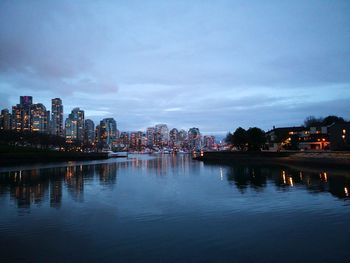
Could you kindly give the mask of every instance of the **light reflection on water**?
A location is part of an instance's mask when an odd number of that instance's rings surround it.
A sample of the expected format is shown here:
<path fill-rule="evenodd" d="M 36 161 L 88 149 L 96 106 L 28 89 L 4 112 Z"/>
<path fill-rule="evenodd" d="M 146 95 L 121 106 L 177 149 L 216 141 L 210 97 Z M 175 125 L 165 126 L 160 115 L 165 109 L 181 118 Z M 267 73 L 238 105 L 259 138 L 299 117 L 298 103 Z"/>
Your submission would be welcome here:
<path fill-rule="evenodd" d="M 22 170 L 11 169 L 0 173 L 0 257 L 6 261 L 88 261 L 112 261 L 119 260 L 123 262 L 141 261 L 190 262 L 241 262 L 330 261 L 345 262 L 348 256 L 347 243 L 350 230 L 348 230 L 350 177 L 349 172 L 307 170 L 295 170 L 284 167 L 268 166 L 237 166 L 209 165 L 192 160 L 188 155 L 136 156 L 127 160 L 120 159 L 100 162 L 80 162 L 56 165 L 46 165 L 41 169 L 36 166 L 29 166 Z"/>

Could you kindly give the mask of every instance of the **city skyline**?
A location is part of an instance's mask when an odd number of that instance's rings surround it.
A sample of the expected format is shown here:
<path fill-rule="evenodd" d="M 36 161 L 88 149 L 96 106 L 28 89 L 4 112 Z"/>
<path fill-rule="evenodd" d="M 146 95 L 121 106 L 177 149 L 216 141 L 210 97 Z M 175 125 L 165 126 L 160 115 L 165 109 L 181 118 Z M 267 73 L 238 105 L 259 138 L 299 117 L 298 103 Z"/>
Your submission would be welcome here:
<path fill-rule="evenodd" d="M 67 118 L 63 118 L 63 114 L 64 104 L 60 98 L 52 98 L 51 103 L 52 113 L 41 103 L 35 103 L 32 96 L 20 96 L 19 103 L 11 107 L 11 112 L 7 109 L 2 109 L 0 116 L 0 130 L 8 134 L 12 132 L 22 132 L 36 134 L 40 133 L 40 136 L 55 136 L 56 144 L 59 144 L 63 139 L 67 146 L 78 152 L 83 147 L 88 151 L 96 151 L 116 149 L 144 151 L 163 150 L 168 152 L 171 150 L 177 151 L 207 149 L 216 149 L 215 136 L 201 134 L 199 129 L 194 127 L 188 129 L 188 132 L 182 129 L 173 128 L 169 131 L 167 124 L 158 124 L 153 127 L 149 127 L 145 130 L 131 131 L 119 131 L 117 122 L 113 117 L 105 118 L 95 125 L 94 121 L 85 117 L 85 111 L 79 107 L 73 108 Z"/>
<path fill-rule="evenodd" d="M 85 111 L 85 116 L 95 122 L 113 116 L 123 130 L 131 131 L 144 130 L 159 123 L 167 123 L 169 127 L 184 128 L 197 127 L 205 134 L 224 134 L 240 126 L 245 128 L 256 126 L 268 130 L 275 126 L 300 125 L 307 115 L 324 116 L 334 114 L 349 119 L 350 115 L 350 16 L 350 3 L 346 1 L 295 1 L 291 3 L 269 2 L 217 1 L 213 2 L 191 1 L 165 3 L 160 1 L 114 3 L 110 2 L 48 2 L 42 1 L 17 3 L 4 1 L 0 5 L 0 108 L 9 108 L 17 103 L 19 95 L 31 95 L 45 105 L 49 105 L 52 98 L 61 98 L 65 106 L 64 120 L 73 108 L 80 107 Z"/>

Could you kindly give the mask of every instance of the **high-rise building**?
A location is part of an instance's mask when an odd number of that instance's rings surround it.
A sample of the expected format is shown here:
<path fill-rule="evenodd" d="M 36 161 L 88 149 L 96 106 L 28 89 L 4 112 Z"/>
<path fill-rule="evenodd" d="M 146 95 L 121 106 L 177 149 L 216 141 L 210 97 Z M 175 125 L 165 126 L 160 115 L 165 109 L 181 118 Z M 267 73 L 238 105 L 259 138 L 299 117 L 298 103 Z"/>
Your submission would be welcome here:
<path fill-rule="evenodd" d="M 95 145 L 99 146 L 100 138 L 100 125 L 96 125 L 95 130 Z"/>
<path fill-rule="evenodd" d="M 22 131 L 30 131 L 31 129 L 31 114 L 32 100 L 32 96 L 20 96 L 21 117 L 22 123 Z"/>
<path fill-rule="evenodd" d="M 31 117 L 32 97 L 30 96 L 20 96 L 20 104 L 16 104 L 18 105 L 12 107 L 12 129 L 16 130 L 17 131 L 30 131 L 31 129 Z"/>
<path fill-rule="evenodd" d="M 46 107 L 43 104 L 40 103 L 36 104 L 32 104 L 30 113 L 31 119 L 31 131 L 36 132 L 47 133 L 49 130 L 49 118 L 50 114 L 49 111 L 46 111 Z"/>
<path fill-rule="evenodd" d="M 1 109 L 0 122 L 0 130 L 10 130 L 11 128 L 11 115 L 8 109 L 3 109 L 2 111 Z"/>
<path fill-rule="evenodd" d="M 188 139 L 189 149 L 191 150 L 195 150 L 197 151 L 201 149 L 201 136 L 200 132 L 198 128 L 190 128 L 188 132 Z"/>
<path fill-rule="evenodd" d="M 33 101 L 32 96 L 20 96 L 20 105 L 24 106 L 23 107 L 27 106 L 31 106 L 33 103 Z"/>
<path fill-rule="evenodd" d="M 153 127 L 149 127 L 149 129 L 148 127 L 146 131 L 147 145 L 149 147 L 153 147 L 155 143 L 155 128 Z"/>
<path fill-rule="evenodd" d="M 174 129 L 170 130 L 169 135 L 169 146 L 171 147 L 175 147 L 178 143 L 178 130 L 176 128 L 172 128 Z"/>
<path fill-rule="evenodd" d="M 12 106 L 12 129 L 18 132 L 22 130 L 22 122 L 21 113 L 21 109 L 19 104 L 15 105 L 17 106 Z"/>
<path fill-rule="evenodd" d="M 166 124 L 157 124 L 155 127 L 155 141 L 158 147 L 159 146 L 164 146 L 168 145 L 169 137 L 169 130 Z"/>
<path fill-rule="evenodd" d="M 103 145 L 105 147 L 111 147 L 114 142 L 115 144 L 117 137 L 117 124 L 114 118 L 106 118 L 100 121 L 100 141 Z"/>
<path fill-rule="evenodd" d="M 87 119 L 85 120 L 84 135 L 84 143 L 87 144 L 93 144 L 95 140 L 95 130 L 94 123 L 91 119 Z"/>
<path fill-rule="evenodd" d="M 69 115 L 65 122 L 65 137 L 67 142 L 79 141 L 83 142 L 84 136 L 84 111 L 79 108 L 74 108 L 70 114 Z"/>
<path fill-rule="evenodd" d="M 63 136 L 63 109 L 62 100 L 59 98 L 55 98 L 51 100 L 52 104 L 51 111 L 51 133 L 55 135 L 62 136 Z"/>
<path fill-rule="evenodd" d="M 128 132 L 121 132 L 120 135 L 119 140 L 120 144 L 124 147 L 128 147 L 130 142 L 129 140 L 129 136 Z"/>
<path fill-rule="evenodd" d="M 188 149 L 187 133 L 188 132 L 184 130 L 182 129 L 181 129 L 178 134 L 178 140 L 180 147 L 184 149 Z"/>
<path fill-rule="evenodd" d="M 141 131 L 137 131 L 135 132 L 131 132 L 130 135 L 130 142 L 129 147 L 132 149 L 137 150 L 141 150 L 142 142 L 143 133 Z"/>
<path fill-rule="evenodd" d="M 187 132 L 185 130 L 181 129 L 178 133 L 178 141 L 181 143 L 187 140 Z"/>
<path fill-rule="evenodd" d="M 215 142 L 215 137 L 213 136 L 207 136 L 207 135 L 203 137 L 203 145 L 206 149 L 210 150 L 214 148 Z"/>

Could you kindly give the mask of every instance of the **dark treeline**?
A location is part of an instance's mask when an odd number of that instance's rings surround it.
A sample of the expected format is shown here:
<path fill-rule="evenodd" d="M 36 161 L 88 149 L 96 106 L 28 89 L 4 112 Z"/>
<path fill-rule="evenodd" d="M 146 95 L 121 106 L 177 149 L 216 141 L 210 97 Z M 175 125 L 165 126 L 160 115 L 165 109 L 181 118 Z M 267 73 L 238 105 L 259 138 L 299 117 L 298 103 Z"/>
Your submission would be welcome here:
<path fill-rule="evenodd" d="M 74 150 L 77 148 L 84 146 L 84 148 L 90 147 L 87 145 L 83 146 L 82 142 L 66 143 L 65 138 L 56 135 L 52 135 L 44 133 L 32 132 L 21 132 L 10 130 L 0 130 L 0 145 L 4 145 L 18 147 L 28 147 L 46 150 L 51 149 L 58 149 L 66 151 Z"/>
<path fill-rule="evenodd" d="M 344 119 L 344 118 L 332 115 L 331 115 L 324 118 L 320 117 L 321 118 L 317 118 L 314 116 L 310 116 L 305 119 L 304 123 L 304 127 L 311 127 L 324 126 L 328 126 L 334 123 L 343 123 L 347 122 Z"/>
<path fill-rule="evenodd" d="M 250 128 L 246 130 L 241 127 L 238 127 L 232 135 L 232 133 L 228 133 L 226 137 L 225 141 L 233 145 L 239 150 L 244 151 L 244 150 L 253 151 L 258 151 L 262 148 L 266 141 L 266 138 L 265 133 L 262 129 L 255 127 Z"/>

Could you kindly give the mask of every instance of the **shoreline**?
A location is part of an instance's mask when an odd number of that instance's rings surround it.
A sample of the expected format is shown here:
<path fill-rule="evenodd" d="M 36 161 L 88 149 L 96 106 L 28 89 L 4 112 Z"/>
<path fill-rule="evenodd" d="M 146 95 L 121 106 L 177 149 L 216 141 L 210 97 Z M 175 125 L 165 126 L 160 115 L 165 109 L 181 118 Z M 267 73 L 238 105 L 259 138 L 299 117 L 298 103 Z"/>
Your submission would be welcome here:
<path fill-rule="evenodd" d="M 211 163 L 224 164 L 246 164 L 269 165 L 278 165 L 294 167 L 306 167 L 322 169 L 340 169 L 342 170 L 350 168 L 350 152 L 301 152 L 296 152 L 204 152 L 203 156 L 199 156 L 192 158 L 195 160 Z"/>
<path fill-rule="evenodd" d="M 55 162 L 72 161 L 99 160 L 109 159 L 108 153 L 95 153 L 73 152 L 66 152 L 44 151 L 38 151 L 36 152 L 18 152 L 0 153 L 0 166 L 7 166 L 19 164 Z"/>

